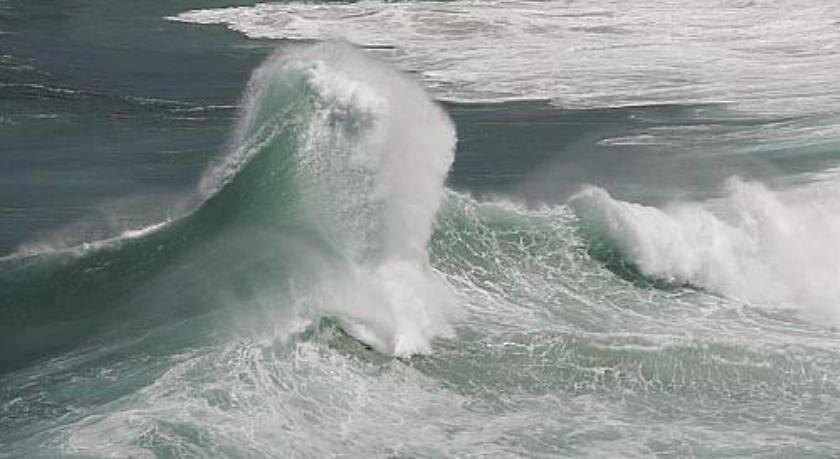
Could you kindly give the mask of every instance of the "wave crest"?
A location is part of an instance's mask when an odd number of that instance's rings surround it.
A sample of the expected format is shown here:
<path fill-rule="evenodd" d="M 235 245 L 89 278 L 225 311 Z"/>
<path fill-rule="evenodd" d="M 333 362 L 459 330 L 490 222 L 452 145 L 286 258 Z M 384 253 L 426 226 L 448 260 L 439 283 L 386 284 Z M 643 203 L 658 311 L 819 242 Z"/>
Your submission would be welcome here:
<path fill-rule="evenodd" d="M 586 188 L 570 199 L 570 204 L 576 212 L 589 236 L 607 244 L 647 276 L 663 281 L 690 284 L 746 301 L 774 306 L 800 309 L 808 314 L 840 321 L 840 283 L 840 265 L 836 236 L 840 231 L 840 183 L 828 182 L 797 190 L 775 192 L 756 182 L 746 181 L 736 177 L 727 181 L 725 197 L 718 203 L 682 203 L 659 209 L 613 199 L 605 190 L 595 187 Z"/>

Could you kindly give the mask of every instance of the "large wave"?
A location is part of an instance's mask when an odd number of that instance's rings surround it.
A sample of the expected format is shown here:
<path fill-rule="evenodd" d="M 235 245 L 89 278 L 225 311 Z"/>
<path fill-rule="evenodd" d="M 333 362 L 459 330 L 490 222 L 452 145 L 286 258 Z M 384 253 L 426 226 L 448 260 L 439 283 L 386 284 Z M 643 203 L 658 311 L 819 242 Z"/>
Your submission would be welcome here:
<path fill-rule="evenodd" d="M 199 314 L 214 308 L 231 308 L 230 303 L 259 303 L 259 308 L 281 310 L 308 320 L 328 314 L 341 320 L 345 329 L 382 353 L 405 355 L 429 351 L 431 338 L 448 333 L 454 308 L 449 289 L 429 265 L 427 249 L 436 212 L 444 195 L 444 180 L 454 157 L 455 129 L 446 114 L 415 81 L 344 43 L 327 43 L 293 48 L 270 57 L 252 76 L 241 105 L 240 119 L 228 150 L 205 173 L 198 190 L 203 202 L 187 214 L 142 230 L 124 232 L 121 236 L 57 250 L 24 251 L 1 261 L 0 294 L 8 299 L 2 309 L 7 319 L 3 326 L 4 363 L 18 363 L 80 342 L 110 327 L 117 319 L 122 323 L 172 320 L 173 316 Z"/>
<path fill-rule="evenodd" d="M 256 212 L 276 215 L 286 224 L 290 220 L 316 236 L 346 263 L 319 282 L 319 307 L 342 316 L 352 332 L 382 352 L 405 355 L 429 350 L 429 338 L 447 330 L 447 318 L 450 308 L 448 291 L 428 265 L 427 248 L 434 218 L 443 195 L 444 180 L 454 157 L 455 130 L 444 111 L 432 102 L 416 82 L 345 44 L 327 43 L 273 56 L 255 72 L 250 82 L 232 153 L 208 171 L 201 184 L 204 190 L 238 179 L 246 162 L 251 169 L 256 158 L 276 162 L 257 172 L 267 184 L 263 188 L 248 184 L 248 192 L 273 195 Z"/>

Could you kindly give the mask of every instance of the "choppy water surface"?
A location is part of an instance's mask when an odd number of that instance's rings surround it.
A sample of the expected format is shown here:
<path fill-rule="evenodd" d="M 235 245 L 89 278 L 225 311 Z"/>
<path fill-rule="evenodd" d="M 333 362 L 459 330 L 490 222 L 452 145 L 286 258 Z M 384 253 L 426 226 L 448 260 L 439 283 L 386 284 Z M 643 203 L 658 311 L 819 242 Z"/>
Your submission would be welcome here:
<path fill-rule="evenodd" d="M 77 457 L 568 456 L 831 457 L 840 454 L 840 306 L 840 212 L 838 90 L 833 72 L 840 50 L 840 19 L 830 2 L 797 7 L 782 0 L 700 6 L 679 1 L 628 6 L 607 2 L 413 2 L 115 5 L 88 0 L 52 6 L 0 1 L 0 377 L 0 457 Z"/>

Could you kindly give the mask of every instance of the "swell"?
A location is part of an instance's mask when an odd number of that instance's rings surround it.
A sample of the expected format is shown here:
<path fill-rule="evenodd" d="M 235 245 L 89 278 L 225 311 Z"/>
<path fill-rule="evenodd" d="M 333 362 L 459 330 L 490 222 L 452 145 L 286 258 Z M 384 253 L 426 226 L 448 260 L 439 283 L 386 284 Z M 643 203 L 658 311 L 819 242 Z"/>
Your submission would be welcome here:
<path fill-rule="evenodd" d="M 330 314 L 341 318 L 346 328 L 382 352 L 408 354 L 425 350 L 436 328 L 445 329 L 446 290 L 428 264 L 426 250 L 435 213 L 443 194 L 443 182 L 453 157 L 454 130 L 447 116 L 413 81 L 345 44 L 329 43 L 298 48 L 271 56 L 252 76 L 243 99 L 239 121 L 227 153 L 207 170 L 197 193 L 204 201 L 182 216 L 137 232 L 127 232 L 117 238 L 32 254 L 22 252 L 0 260 L 0 312 L 3 316 L 0 369 L 9 370 L 90 341 L 130 331 L 147 330 L 176 320 L 239 308 L 290 309 L 295 288 L 307 290 L 304 315 Z M 419 299 L 407 307 L 401 299 Z"/>
<path fill-rule="evenodd" d="M 0 366 L 4 371 L 97 340 L 105 340 L 199 317 L 212 317 L 208 336 L 241 318 L 288 332 L 295 321 L 334 317 L 347 332 L 380 352 L 403 356 L 430 351 L 433 338 L 451 335 L 456 303 L 469 314 L 494 316 L 508 327 L 540 328 L 541 321 L 522 320 L 566 304 L 580 305 L 561 319 L 587 327 L 602 328 L 606 294 L 635 299 L 647 287 L 677 292 L 688 285 L 756 303 L 788 306 L 835 319 L 831 278 L 837 267 L 826 248 L 832 246 L 834 196 L 826 190 L 809 204 L 809 198 L 784 199 L 758 185 L 733 180 L 724 218 L 700 204 L 660 209 L 614 200 L 603 189 L 587 188 L 564 205 L 531 210 L 503 203 L 481 204 L 457 192 L 445 196 L 444 180 L 453 157 L 455 131 L 446 115 L 415 82 L 347 45 L 329 43 L 302 47 L 273 56 L 254 72 L 242 101 L 238 123 L 228 149 L 206 172 L 196 193 L 202 203 L 181 217 L 111 239 L 35 255 L 22 253 L 0 260 L 1 327 Z M 443 214 L 436 216 L 442 200 L 446 202 Z"/>

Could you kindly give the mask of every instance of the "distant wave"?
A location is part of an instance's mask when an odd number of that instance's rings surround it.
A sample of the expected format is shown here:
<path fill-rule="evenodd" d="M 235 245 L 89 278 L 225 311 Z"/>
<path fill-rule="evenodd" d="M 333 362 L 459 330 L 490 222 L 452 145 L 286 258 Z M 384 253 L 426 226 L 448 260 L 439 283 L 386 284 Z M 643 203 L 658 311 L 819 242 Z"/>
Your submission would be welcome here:
<path fill-rule="evenodd" d="M 438 99 L 472 101 L 531 99 L 550 100 L 563 107 L 605 107 L 675 103 L 729 103 L 740 109 L 770 113 L 824 113 L 837 106 L 840 85 L 834 75 L 840 66 L 840 52 L 835 45 L 840 35 L 840 12 L 832 2 L 795 2 L 788 0 L 765 2 L 716 1 L 714 5 L 687 1 L 634 3 L 632 8 L 620 3 L 511 0 L 442 2 L 264 3 L 246 7 L 195 10 L 172 16 L 172 20 L 201 24 L 223 24 L 252 38 L 304 40 L 341 38 L 373 49 L 405 70 L 419 73 Z"/>

